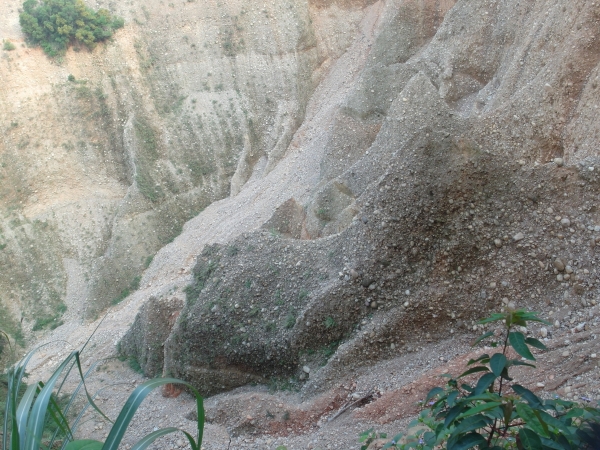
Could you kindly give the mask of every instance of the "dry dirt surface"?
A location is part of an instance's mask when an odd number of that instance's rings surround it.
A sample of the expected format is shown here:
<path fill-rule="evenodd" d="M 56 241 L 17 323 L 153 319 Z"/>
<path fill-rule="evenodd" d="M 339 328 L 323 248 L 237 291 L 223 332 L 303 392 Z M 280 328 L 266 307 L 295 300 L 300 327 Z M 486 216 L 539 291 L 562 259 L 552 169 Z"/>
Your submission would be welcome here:
<path fill-rule="evenodd" d="M 303 401 L 297 393 L 278 390 L 271 386 L 249 386 L 206 399 L 205 449 L 274 449 L 283 444 L 290 449 L 345 449 L 358 448 L 358 433 L 370 428 L 390 434 L 405 431 L 408 423 L 422 409 L 421 402 L 432 387 L 443 385 L 442 374 L 457 375 L 463 371 L 468 359 L 494 350 L 488 347 L 471 348 L 470 344 L 478 334 L 469 333 L 424 346 L 422 350 L 381 362 L 355 372 L 343 383 L 334 383 L 334 387 L 319 395 Z M 588 404 L 600 401 L 600 319 L 598 307 L 575 310 L 568 308 L 542 314 L 553 326 L 537 325 L 527 332 L 541 339 L 548 346 L 548 351 L 535 351 L 537 369 L 521 369 L 511 373 L 516 381 L 545 398 L 558 396 Z M 145 379 L 131 369 L 126 362 L 119 361 L 108 343 L 110 336 L 110 315 L 93 337 L 84 355 L 87 361 L 100 362 L 89 378 L 88 385 L 89 392 L 97 392 L 97 405 L 111 418 L 115 418 L 127 397 Z M 193 433 L 195 425 L 195 402 L 190 395 L 173 386 L 151 394 L 134 419 L 124 441 L 124 448 L 128 448 L 145 434 L 164 426 L 176 426 Z M 48 370 L 67 354 L 66 348 L 52 344 L 40 350 L 31 366 L 32 377 L 48 375 Z M 110 425 L 95 413 L 88 412 L 78 434 L 98 439 L 105 438 Z M 189 448 L 181 434 L 161 439 L 153 448 L 160 449 Z M 90 365 L 84 362 L 84 369 Z"/>

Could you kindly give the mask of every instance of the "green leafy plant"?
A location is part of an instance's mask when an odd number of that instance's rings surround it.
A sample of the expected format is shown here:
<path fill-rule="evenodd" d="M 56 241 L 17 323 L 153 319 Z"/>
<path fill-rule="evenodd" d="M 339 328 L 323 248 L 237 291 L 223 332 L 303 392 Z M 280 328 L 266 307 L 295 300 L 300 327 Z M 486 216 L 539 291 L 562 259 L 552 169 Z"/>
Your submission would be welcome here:
<path fill-rule="evenodd" d="M 16 46 L 11 42 L 7 40 L 4 40 L 3 47 L 4 50 L 7 51 L 12 51 L 16 49 Z"/>
<path fill-rule="evenodd" d="M 326 329 L 334 328 L 337 325 L 333 317 L 329 316 L 324 320 L 324 325 Z"/>
<path fill-rule="evenodd" d="M 496 322 L 503 324 L 504 329 L 497 342 L 493 331 L 489 331 L 476 340 L 474 345 L 491 338 L 490 346 L 503 350 L 492 355 L 484 354 L 468 362 L 468 369 L 456 378 L 450 377 L 446 386 L 433 388 L 425 399 L 426 408 L 410 426 L 420 430 L 407 436 L 398 435 L 381 448 L 429 450 L 436 448 L 446 448 L 450 450 L 465 450 L 471 448 L 498 450 L 502 449 L 541 450 L 551 449 L 562 450 L 584 448 L 592 442 L 600 421 L 600 409 L 560 399 L 541 399 L 528 389 L 514 382 L 509 373 L 509 369 L 516 366 L 536 367 L 530 361 L 536 361 L 532 349 L 546 350 L 545 345 L 537 339 L 526 336 L 519 328 L 527 326 L 528 322 L 545 322 L 535 313 L 522 310 L 509 310 L 508 312 L 495 314 L 478 322 L 483 325 Z M 474 384 L 460 382 L 463 378 L 476 373 L 481 375 Z"/>
<path fill-rule="evenodd" d="M 196 438 L 187 432 L 173 427 L 163 428 L 150 433 L 135 444 L 133 448 L 137 450 L 143 450 L 153 443 L 156 439 L 169 433 L 183 432 L 193 450 L 200 450 L 204 423 L 203 399 L 192 385 L 177 379 L 167 378 L 153 379 L 139 385 L 131 394 L 115 420 L 110 420 L 94 403 L 94 397 L 88 393 L 85 382 L 97 365 L 93 364 L 87 372 L 83 373 L 80 361 L 81 351 L 73 351 L 59 366 L 45 383 L 39 382 L 30 384 L 22 394 L 22 383 L 26 367 L 36 350 L 34 350 L 6 372 L 7 396 L 4 409 L 4 417 L 1 441 L 3 450 L 33 450 L 57 448 L 64 450 L 117 450 L 129 425 L 137 409 L 152 390 L 166 384 L 183 384 L 196 396 L 198 421 Z M 91 406 L 111 424 L 110 431 L 104 442 L 87 439 L 76 439 L 75 434 L 85 411 Z M 83 390 L 88 402 L 71 424 L 67 418 L 72 416 L 70 410 L 78 393 Z M 80 381 L 74 392 L 65 396 L 61 391 L 68 376 L 76 368 Z"/>
<path fill-rule="evenodd" d="M 21 28 L 31 44 L 41 46 L 47 55 L 54 57 L 64 54 L 68 46 L 72 44 L 82 44 L 91 49 L 99 42 L 110 38 L 115 30 L 122 27 L 124 23 L 123 19 L 113 16 L 106 8 L 95 11 L 87 6 L 82 0 L 26 0 L 23 4 L 23 8 L 19 15 Z"/>
<path fill-rule="evenodd" d="M 359 441 L 363 444 L 360 448 L 362 450 L 366 450 L 372 442 L 378 439 L 387 439 L 387 433 L 378 433 L 372 428 L 361 433 L 359 437 Z"/>

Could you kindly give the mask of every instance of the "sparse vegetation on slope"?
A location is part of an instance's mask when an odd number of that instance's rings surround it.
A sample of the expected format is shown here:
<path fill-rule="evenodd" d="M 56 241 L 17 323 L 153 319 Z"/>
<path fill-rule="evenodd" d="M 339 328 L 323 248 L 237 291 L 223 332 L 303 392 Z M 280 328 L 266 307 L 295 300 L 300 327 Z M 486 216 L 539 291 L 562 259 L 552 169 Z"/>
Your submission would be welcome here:
<path fill-rule="evenodd" d="M 551 326 L 534 313 L 523 310 L 510 310 L 504 313 L 498 313 L 479 321 L 481 325 L 496 323 L 501 325 L 503 329 L 500 333 L 490 330 L 477 339 L 474 344 L 491 339 L 488 343 L 493 349 L 499 347 L 503 351 L 490 355 L 486 353 L 468 362 L 469 368 L 456 378 L 450 376 L 446 387 L 434 387 L 425 398 L 426 408 L 412 424 L 413 430 L 420 428 L 414 434 L 398 435 L 384 445 L 381 449 L 412 449 L 425 450 L 444 447 L 450 450 L 465 450 L 471 448 L 488 449 L 510 449 L 517 448 L 521 450 L 595 448 L 594 440 L 600 418 L 600 409 L 560 399 L 542 399 L 509 376 L 509 369 L 518 366 L 536 367 L 530 362 L 535 361 L 533 349 L 546 350 L 546 346 L 540 341 L 523 333 L 530 322 L 541 322 Z M 361 434 L 362 450 L 370 448 L 369 444 L 376 439 L 386 437 L 370 429 Z M 464 381 L 465 377 L 477 373 L 483 373 L 475 383 Z"/>
<path fill-rule="evenodd" d="M 95 11 L 90 8 L 81 0 L 26 0 L 23 4 L 23 10 L 19 16 L 21 26 L 28 39 L 32 44 L 41 46 L 46 53 L 52 57 L 58 56 L 64 53 L 69 45 L 76 44 L 84 45 L 91 49 L 98 43 L 111 37 L 114 31 L 124 25 L 123 19 L 112 15 L 108 10 L 102 9 Z"/>

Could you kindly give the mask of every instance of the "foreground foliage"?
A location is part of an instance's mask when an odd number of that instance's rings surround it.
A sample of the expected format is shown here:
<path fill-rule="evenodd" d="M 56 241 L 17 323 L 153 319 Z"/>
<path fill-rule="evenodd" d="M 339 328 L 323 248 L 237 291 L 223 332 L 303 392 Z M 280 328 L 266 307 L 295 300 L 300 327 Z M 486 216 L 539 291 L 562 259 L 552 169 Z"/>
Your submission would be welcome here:
<path fill-rule="evenodd" d="M 23 4 L 23 9 L 19 16 L 21 27 L 31 44 L 41 46 L 50 57 L 58 56 L 64 53 L 69 45 L 78 43 L 91 49 L 99 42 L 110 38 L 115 30 L 122 27 L 124 23 L 123 19 L 112 16 L 108 10 L 102 9 L 95 11 L 85 5 L 83 0 L 26 0 Z"/>
<path fill-rule="evenodd" d="M 403 449 L 430 450 L 436 448 L 446 448 L 450 450 L 483 449 L 568 450 L 582 448 L 597 448 L 600 431 L 600 409 L 560 399 L 543 400 L 528 389 L 516 383 L 509 375 L 509 368 L 516 366 L 536 367 L 527 361 L 536 361 L 531 348 L 546 350 L 545 344 L 534 338 L 528 337 L 520 330 L 530 322 L 545 322 L 534 313 L 520 310 L 493 315 L 481 321 L 480 325 L 498 322 L 505 326 L 499 342 L 494 340 L 489 344 L 494 348 L 501 346 L 502 351 L 492 355 L 484 354 L 468 362 L 468 369 L 456 378 L 450 378 L 445 387 L 437 387 L 430 391 L 425 400 L 427 407 L 410 426 L 420 430 L 407 436 L 399 434 L 381 448 L 386 449 Z M 370 429 L 361 434 L 362 450 L 366 449 L 373 440 L 386 437 Z M 458 380 L 476 373 L 482 374 L 474 384 L 465 383 Z M 494 337 L 494 332 L 490 331 L 479 338 L 475 344 Z M 512 357 L 515 352 L 519 357 Z"/>
<path fill-rule="evenodd" d="M 117 450 L 130 423 L 139 406 L 152 390 L 166 384 L 183 384 L 196 396 L 198 421 L 196 438 L 185 431 L 171 427 L 157 430 L 144 437 L 132 447 L 132 450 L 143 450 L 153 443 L 157 438 L 173 432 L 183 432 L 193 450 L 200 450 L 202 439 L 204 420 L 203 400 L 194 387 L 180 380 L 167 378 L 149 380 L 136 388 L 131 394 L 116 419 L 112 421 L 98 408 L 86 387 L 85 380 L 97 368 L 94 363 L 84 375 L 80 361 L 80 351 L 74 351 L 65 359 L 45 383 L 39 382 L 29 385 L 23 393 L 22 381 L 26 374 L 25 370 L 35 351 L 33 351 L 17 364 L 10 368 L 5 375 L 7 397 L 5 402 L 1 450 L 34 450 L 58 448 L 62 450 Z M 75 434 L 85 412 L 90 406 L 112 424 L 105 442 L 86 439 L 75 439 Z M 72 370 L 76 370 L 80 381 L 77 387 L 72 394 L 66 395 L 61 392 L 65 382 Z M 85 394 L 87 401 L 82 410 L 75 414 L 71 410 L 74 406 L 76 397 L 81 391 Z M 71 424 L 67 417 L 75 417 Z"/>

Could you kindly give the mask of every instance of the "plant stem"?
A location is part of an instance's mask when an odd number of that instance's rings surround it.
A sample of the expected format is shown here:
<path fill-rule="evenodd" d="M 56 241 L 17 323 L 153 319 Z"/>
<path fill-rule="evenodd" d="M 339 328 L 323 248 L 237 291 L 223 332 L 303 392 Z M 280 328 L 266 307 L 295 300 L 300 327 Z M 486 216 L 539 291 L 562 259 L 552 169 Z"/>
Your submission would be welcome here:
<path fill-rule="evenodd" d="M 499 419 L 495 419 L 490 433 L 488 439 L 487 444 L 489 448 L 490 445 L 494 435 L 497 430 L 497 420 Z M 507 326 L 506 334 L 502 353 L 505 357 L 508 345 L 509 336 L 511 325 Z M 503 383 L 503 379 L 501 375 L 500 378 L 498 392 L 498 396 L 501 397 L 502 393 Z"/>

